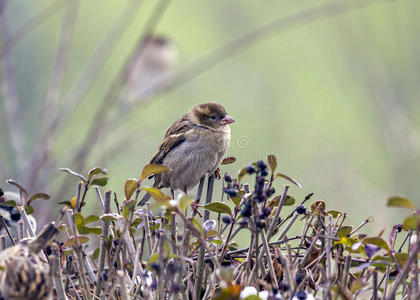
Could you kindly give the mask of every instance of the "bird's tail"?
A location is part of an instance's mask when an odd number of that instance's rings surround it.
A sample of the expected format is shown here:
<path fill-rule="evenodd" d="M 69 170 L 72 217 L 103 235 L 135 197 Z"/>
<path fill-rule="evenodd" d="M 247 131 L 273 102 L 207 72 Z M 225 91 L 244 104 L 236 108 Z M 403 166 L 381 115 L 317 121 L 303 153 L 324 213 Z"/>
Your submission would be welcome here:
<path fill-rule="evenodd" d="M 56 226 L 54 222 L 49 223 L 51 224 L 46 225 L 36 237 L 34 240 L 29 243 L 29 249 L 34 253 L 38 253 L 55 235 L 59 233 L 59 231 Z"/>
<path fill-rule="evenodd" d="M 152 196 L 148 193 L 146 193 L 143 197 L 138 204 L 138 206 L 143 206 L 151 197 Z"/>

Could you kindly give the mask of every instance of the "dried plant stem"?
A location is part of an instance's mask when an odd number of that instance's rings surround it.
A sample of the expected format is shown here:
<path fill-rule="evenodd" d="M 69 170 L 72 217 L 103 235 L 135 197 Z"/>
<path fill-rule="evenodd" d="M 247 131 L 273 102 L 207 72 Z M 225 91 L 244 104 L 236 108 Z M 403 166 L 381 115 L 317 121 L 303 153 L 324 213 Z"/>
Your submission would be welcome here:
<path fill-rule="evenodd" d="M 202 281 L 203 277 L 204 267 L 204 263 L 205 245 L 201 245 L 198 258 L 196 276 L 194 286 L 194 295 L 193 299 L 195 300 L 199 300 L 200 298 Z M 213 191 L 214 177 L 213 175 L 209 175 L 208 178 L 208 183 L 206 197 L 206 204 L 207 204 L 211 203 Z M 210 213 L 207 209 L 204 213 L 204 222 L 208 220 L 210 216 Z M 207 241 L 203 241 L 204 244 Z"/>
<path fill-rule="evenodd" d="M 405 264 L 403 268 L 401 273 L 399 274 L 392 287 L 386 299 L 390 300 L 395 299 L 395 296 L 397 291 L 399 287 L 403 282 L 406 278 L 407 274 L 408 274 L 413 263 L 418 255 L 420 251 L 420 239 L 418 239 L 413 249 L 411 254 Z"/>
<path fill-rule="evenodd" d="M 290 186 L 289 185 L 285 185 L 283 191 L 283 192 L 279 201 L 276 212 L 272 221 L 268 229 L 267 234 L 267 241 L 269 242 L 271 238 L 274 231 L 274 229 L 277 225 L 277 224 L 280 214 L 282 208 L 285 200 L 286 200 L 287 193 Z"/>
<path fill-rule="evenodd" d="M 62 299 L 66 300 L 68 299 L 65 292 L 63 282 L 61 267 L 60 262 L 60 254 L 57 246 L 52 247 L 52 254 L 49 258 L 50 267 L 53 280 L 58 299 Z"/>
<path fill-rule="evenodd" d="M 274 270 L 273 263 L 272 258 L 271 260 L 271 255 L 269 247 L 266 236 L 264 230 L 261 231 L 261 236 L 265 252 L 268 266 L 273 287 L 276 288 L 278 287 L 277 277 Z"/>
<path fill-rule="evenodd" d="M 105 257 L 107 250 L 107 238 L 109 234 L 109 221 L 103 220 L 102 227 L 102 231 L 100 249 L 99 259 L 96 282 L 95 293 L 94 292 L 95 298 L 99 298 L 101 293 L 103 282 L 103 276 L 102 274 L 104 270 L 105 262 Z M 110 214 L 110 209 L 111 191 L 106 191 L 103 203 L 103 214 Z M 99 201 L 101 202 L 102 197 L 98 197 Z"/>

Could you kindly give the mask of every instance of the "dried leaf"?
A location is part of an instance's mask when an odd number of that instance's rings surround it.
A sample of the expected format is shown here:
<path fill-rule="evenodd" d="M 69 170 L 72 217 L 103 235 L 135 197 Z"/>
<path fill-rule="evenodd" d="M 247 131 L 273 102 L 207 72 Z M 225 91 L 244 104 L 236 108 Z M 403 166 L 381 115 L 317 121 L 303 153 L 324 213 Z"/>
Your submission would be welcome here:
<path fill-rule="evenodd" d="M 296 180 L 284 174 L 280 173 L 276 173 L 275 178 L 279 178 L 277 177 L 283 178 L 291 182 L 300 188 L 302 188 L 302 185 Z"/>
<path fill-rule="evenodd" d="M 125 183 L 124 191 L 126 200 L 129 200 L 134 192 L 137 188 L 138 187 L 138 183 L 137 179 L 135 179 L 129 178 Z"/>
<path fill-rule="evenodd" d="M 76 172 L 75 172 L 68 168 L 59 168 L 60 171 L 66 172 L 81 179 L 82 181 L 86 183 L 87 181 L 87 179 L 82 175 Z"/>
<path fill-rule="evenodd" d="M 68 247 L 76 245 L 76 242 L 80 245 L 88 242 L 89 240 L 90 239 L 86 236 L 74 236 L 67 239 L 64 244 L 64 247 Z"/>
<path fill-rule="evenodd" d="M 277 159 L 275 155 L 271 154 L 267 156 L 267 160 L 269 165 L 272 172 L 273 174 L 274 172 L 277 167 Z"/>
<path fill-rule="evenodd" d="M 222 162 L 221 161 L 221 165 L 228 165 L 234 163 L 236 160 L 236 158 L 231 156 L 232 157 L 228 157 L 224 158 Z"/>

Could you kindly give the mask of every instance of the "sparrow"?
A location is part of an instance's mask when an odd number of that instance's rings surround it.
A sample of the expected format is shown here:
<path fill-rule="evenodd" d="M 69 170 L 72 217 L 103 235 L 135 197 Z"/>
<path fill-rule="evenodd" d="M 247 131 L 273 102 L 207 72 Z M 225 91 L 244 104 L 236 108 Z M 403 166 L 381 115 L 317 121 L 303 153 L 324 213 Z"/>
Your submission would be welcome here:
<path fill-rule="evenodd" d="M 173 197 L 174 190 L 179 190 L 186 193 L 194 187 L 206 173 L 213 174 L 218 168 L 229 146 L 231 134 L 229 124 L 236 121 L 227 114 L 225 108 L 219 103 L 210 102 L 195 105 L 184 115 L 171 125 L 167 131 L 161 144 L 152 156 L 150 160 L 150 164 L 160 164 L 169 168 L 169 171 L 161 174 L 154 175 L 154 182 L 153 187 L 158 188 L 171 188 Z M 144 205 L 151 195 L 147 194 L 139 201 L 139 205 Z"/>
<path fill-rule="evenodd" d="M 36 300 L 45 300 L 52 299 L 51 291 L 53 287 L 48 263 L 42 261 L 38 255 L 39 251 L 59 232 L 54 223 L 50 223 L 40 232 L 36 238 L 32 240 L 28 239 L 21 240 L 17 245 L 3 250 L 0 254 L 0 300 L 6 299 L 15 300 L 25 300 L 29 299 Z"/>

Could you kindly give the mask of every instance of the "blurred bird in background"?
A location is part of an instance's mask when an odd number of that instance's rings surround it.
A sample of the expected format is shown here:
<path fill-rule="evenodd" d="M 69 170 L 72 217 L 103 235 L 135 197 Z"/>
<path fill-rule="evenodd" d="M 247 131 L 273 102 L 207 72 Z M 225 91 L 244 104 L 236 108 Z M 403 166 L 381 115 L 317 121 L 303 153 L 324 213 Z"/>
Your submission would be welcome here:
<path fill-rule="evenodd" d="M 131 68 L 124 88 L 121 94 L 120 105 L 120 109 L 124 110 L 128 108 L 137 101 L 139 101 L 153 92 L 153 88 L 159 83 L 167 79 L 176 65 L 178 60 L 178 52 L 176 47 L 170 39 L 162 36 L 149 36 L 151 35 L 145 37 L 138 50 L 131 64 Z"/>

